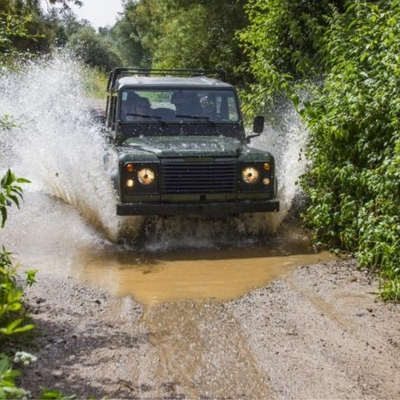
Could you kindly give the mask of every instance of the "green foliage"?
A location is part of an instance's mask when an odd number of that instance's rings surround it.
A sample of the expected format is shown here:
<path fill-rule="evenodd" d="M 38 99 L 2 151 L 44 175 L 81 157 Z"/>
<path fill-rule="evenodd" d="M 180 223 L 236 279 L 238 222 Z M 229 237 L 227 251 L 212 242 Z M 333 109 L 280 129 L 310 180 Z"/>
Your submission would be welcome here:
<path fill-rule="evenodd" d="M 16 284 L 16 267 L 13 266 L 11 258 L 11 253 L 7 251 L 4 248 L 0 254 L 0 334 L 5 335 L 11 335 L 17 333 L 21 333 L 33 329 L 33 325 L 22 325 L 23 321 L 20 317 L 22 309 L 22 304 L 21 300 L 23 293 L 23 289 Z"/>
<path fill-rule="evenodd" d="M 3 228 L 7 218 L 7 206 L 13 203 L 19 208 L 19 202 L 22 197 L 22 188 L 18 185 L 25 183 L 29 183 L 29 181 L 25 179 L 16 177 L 15 174 L 8 170 L 2 179 L 0 183 L 0 205 L 1 225 Z"/>
<path fill-rule="evenodd" d="M 18 40 L 34 39 L 34 37 L 28 33 L 28 26 L 32 19 L 31 15 L 19 15 L 2 12 L 0 8 L 0 65 L 11 62 L 17 58 L 22 58 L 23 52 L 15 45 Z"/>
<path fill-rule="evenodd" d="M 26 398 L 28 394 L 24 389 L 17 388 L 14 380 L 20 376 L 20 371 L 13 369 L 12 364 L 9 358 L 4 353 L 0 353 L 0 399 L 19 399 Z"/>
<path fill-rule="evenodd" d="M 124 11 L 119 20 L 112 29 L 100 28 L 99 31 L 100 35 L 108 38 L 113 43 L 126 64 L 130 66 L 149 66 L 149 57 L 142 45 L 142 37 L 139 36 L 136 9 L 137 11 L 138 3 L 132 1 L 124 2 Z"/>
<path fill-rule="evenodd" d="M 25 324 L 22 315 L 23 308 L 21 298 L 22 300 L 23 291 L 21 287 L 17 286 L 16 273 L 16 267 L 12 264 L 11 253 L 7 251 L 3 248 L 0 257 L 0 341 L 4 343 L 5 337 L 25 332 L 34 328 L 33 324 Z M 8 356 L 4 354 L 0 354 L 0 399 L 18 399 L 27 397 L 27 392 L 23 389 L 16 387 L 15 380 L 20 374 L 19 370 L 14 369 Z M 2 218 L 2 226 L 3 228 L 7 218 L 7 207 L 14 203 L 19 207 L 19 198 L 22 198 L 22 190 L 18 184 L 29 182 L 21 178 L 17 178 L 9 169 L 0 182 L 0 207 Z M 28 282 L 33 283 L 32 279 L 33 275 L 31 272 Z"/>
<path fill-rule="evenodd" d="M 109 43 L 98 35 L 96 33 L 92 28 L 82 28 L 70 38 L 68 45 L 76 57 L 83 61 L 87 65 L 94 68 L 98 68 L 104 71 L 110 71 L 114 68 L 123 64 L 122 60 Z"/>
<path fill-rule="evenodd" d="M 356 252 L 361 266 L 380 269 L 382 294 L 385 299 L 399 300 L 400 252 L 400 123 L 399 118 L 400 96 L 399 92 L 400 82 L 399 56 L 400 52 L 400 0 L 368 2 L 355 0 L 343 15 L 335 14 L 321 44 L 321 54 L 328 72 L 325 84 L 315 90 L 312 103 L 306 103 L 302 112 L 311 130 L 307 157 L 311 162 L 310 170 L 302 177 L 302 184 L 311 199 L 305 217 L 311 227 L 315 229 L 317 240 L 339 248 Z"/>
<path fill-rule="evenodd" d="M 102 71 L 96 68 L 90 68 L 85 68 L 83 85 L 84 84 L 85 91 L 88 97 L 95 99 L 100 99 L 105 100 L 106 94 L 105 89 L 107 85 L 108 76 Z"/>
<path fill-rule="evenodd" d="M 17 278 L 16 267 L 12 262 L 12 254 L 3 247 L 0 257 L 0 344 L 5 345 L 10 336 L 23 333 L 33 329 L 34 325 L 25 323 L 24 319 L 25 315 L 22 302 L 23 292 L 23 288 L 17 285 Z M 16 386 L 16 380 L 21 374 L 19 369 L 15 369 L 13 364 L 22 364 L 24 367 L 36 361 L 36 357 L 24 352 L 17 352 L 12 363 L 9 356 L 4 353 L 0 354 L 0 399 L 21 399 L 29 397 L 29 392 Z M 27 179 L 17 178 L 9 169 L 0 182 L 0 206 L 2 218 L 2 226 L 3 228 L 7 218 L 7 209 L 13 202 L 19 207 L 19 199 L 22 198 L 22 190 L 19 184 L 28 183 Z M 63 399 L 67 400 L 76 398 L 74 396 L 67 397 L 57 391 L 52 391 L 44 390 L 41 398 L 46 399 Z M 36 281 L 36 274 L 39 270 L 31 270 L 26 272 L 26 286 L 32 286 Z"/>
<path fill-rule="evenodd" d="M 37 269 L 33 269 L 35 270 L 31 270 L 25 271 L 26 279 L 26 283 L 28 287 L 30 287 L 35 283 L 37 283 L 36 278 L 36 274 L 37 274 L 39 270 Z"/>
<path fill-rule="evenodd" d="M 317 51 L 320 38 L 327 24 L 326 16 L 332 14 L 333 9 L 342 9 L 344 0 L 328 0 L 312 1 L 290 0 L 250 0 L 245 8 L 250 23 L 237 34 L 248 60 L 245 64 L 241 65 L 241 70 L 251 72 L 254 80 L 243 93 L 244 105 L 244 110 L 246 114 L 264 113 L 267 106 L 271 105 L 277 96 L 282 95 L 291 99 L 297 104 L 299 100 L 294 87 L 299 78 L 306 79 L 320 74 L 323 70 L 322 60 Z"/>
<path fill-rule="evenodd" d="M 12 116 L 8 115 L 4 115 L 3 117 L 0 117 L 0 131 L 8 131 L 18 126 L 14 123 Z"/>
<path fill-rule="evenodd" d="M 4 65 L 8 67 L 16 62 L 19 64 L 25 59 L 39 56 L 43 54 L 47 54 L 53 50 L 55 45 L 58 48 L 65 45 L 68 41 L 70 36 L 83 27 L 87 26 L 88 22 L 80 22 L 72 12 L 69 4 L 82 5 L 81 0 L 47 0 L 47 6 L 49 13 L 45 13 L 42 7 L 44 2 L 33 0 L 2 0 L 0 3 L 0 65 Z"/>
<path fill-rule="evenodd" d="M 221 68 L 227 71 L 229 80 L 233 82 L 237 81 L 241 78 L 235 74 L 235 68 L 243 61 L 242 53 L 234 39 L 235 31 L 245 26 L 246 17 L 243 11 L 246 0 L 199 0 L 190 2 L 179 0 L 141 0 L 137 2 L 129 1 L 125 3 L 125 8 L 121 20 L 116 26 L 114 32 L 121 39 L 125 38 L 125 49 L 130 44 L 131 60 L 136 61 L 133 65 L 143 65 L 164 68 Z"/>
<path fill-rule="evenodd" d="M 59 391 L 57 390 L 50 390 L 43 388 L 42 387 L 43 392 L 40 398 L 41 399 L 49 399 L 68 400 L 73 400 L 77 397 L 74 395 L 70 396 L 66 396 Z"/>

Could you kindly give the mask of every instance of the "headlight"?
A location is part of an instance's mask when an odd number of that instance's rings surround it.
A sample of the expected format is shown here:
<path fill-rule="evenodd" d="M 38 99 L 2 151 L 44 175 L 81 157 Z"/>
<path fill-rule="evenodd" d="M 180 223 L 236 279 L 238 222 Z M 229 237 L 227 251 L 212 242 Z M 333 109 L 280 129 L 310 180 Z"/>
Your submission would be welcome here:
<path fill-rule="evenodd" d="M 146 186 L 151 184 L 154 182 L 155 178 L 155 174 L 153 170 L 149 168 L 144 168 L 140 170 L 139 170 L 137 174 L 139 183 Z"/>
<path fill-rule="evenodd" d="M 258 170 L 252 167 L 248 167 L 242 170 L 242 179 L 245 183 L 249 184 L 253 184 L 257 182 L 259 178 L 259 174 Z"/>

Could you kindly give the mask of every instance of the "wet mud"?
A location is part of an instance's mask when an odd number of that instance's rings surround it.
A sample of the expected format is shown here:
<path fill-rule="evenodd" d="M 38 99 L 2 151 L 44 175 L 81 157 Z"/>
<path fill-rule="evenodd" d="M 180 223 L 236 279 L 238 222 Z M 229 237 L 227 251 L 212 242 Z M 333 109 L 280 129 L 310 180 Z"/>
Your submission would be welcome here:
<path fill-rule="evenodd" d="M 355 262 L 335 260 L 303 267 L 284 277 L 232 301 L 170 301 L 145 308 L 129 296 L 118 298 L 94 288 L 59 278 L 47 277 L 29 291 L 27 299 L 33 312 L 37 330 L 35 354 L 39 356 L 39 362 L 25 371 L 22 383 L 37 393 L 38 386 L 55 387 L 68 394 L 74 393 L 80 398 L 96 397 L 152 399 L 173 398 L 224 399 L 228 398 L 259 399 L 377 399 L 398 399 L 400 394 L 400 334 L 399 305 L 383 304 L 376 296 L 377 282 L 362 271 L 357 272 Z"/>

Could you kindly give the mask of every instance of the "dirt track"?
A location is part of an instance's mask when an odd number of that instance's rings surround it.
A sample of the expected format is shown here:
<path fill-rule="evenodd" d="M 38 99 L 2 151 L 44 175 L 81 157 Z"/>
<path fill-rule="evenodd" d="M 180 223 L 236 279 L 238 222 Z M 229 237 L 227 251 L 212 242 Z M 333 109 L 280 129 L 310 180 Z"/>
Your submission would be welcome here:
<path fill-rule="evenodd" d="M 147 310 L 130 298 L 118 299 L 96 289 L 75 284 L 70 280 L 62 280 L 46 277 L 30 290 L 27 296 L 37 328 L 36 348 L 30 350 L 40 358 L 36 364 L 25 369 L 22 385 L 37 396 L 39 387 L 57 388 L 66 394 L 75 393 L 78 398 L 129 398 L 152 399 L 157 398 L 334 399 L 400 399 L 400 306 L 380 303 L 372 292 L 376 291 L 376 284 L 362 271 L 357 271 L 353 261 L 333 261 L 299 269 L 288 277 L 256 290 L 239 299 L 223 303 L 176 302 L 163 304 Z"/>

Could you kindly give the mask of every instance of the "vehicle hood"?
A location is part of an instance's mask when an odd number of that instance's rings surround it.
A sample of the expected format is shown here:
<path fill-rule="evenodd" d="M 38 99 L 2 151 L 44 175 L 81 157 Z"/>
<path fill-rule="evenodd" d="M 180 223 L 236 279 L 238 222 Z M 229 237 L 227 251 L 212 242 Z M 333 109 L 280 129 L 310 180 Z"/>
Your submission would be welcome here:
<path fill-rule="evenodd" d="M 243 145 L 240 140 L 233 138 L 218 136 L 219 137 L 200 136 L 196 137 L 178 136 L 172 137 L 130 138 L 123 143 L 124 151 L 129 153 L 133 150 L 137 152 L 152 153 L 159 158 L 186 157 L 211 157 L 215 156 L 232 157 L 237 157 L 241 154 Z"/>

